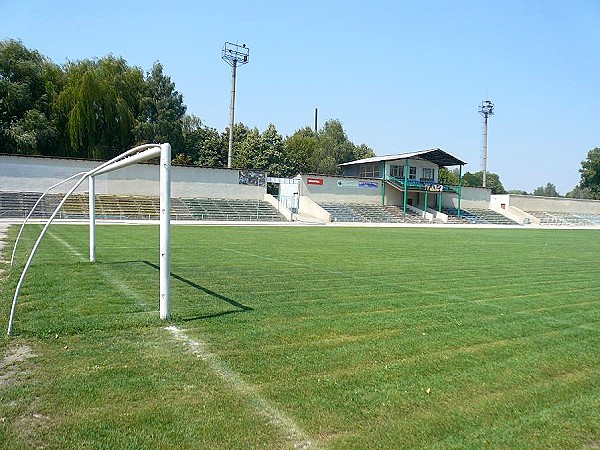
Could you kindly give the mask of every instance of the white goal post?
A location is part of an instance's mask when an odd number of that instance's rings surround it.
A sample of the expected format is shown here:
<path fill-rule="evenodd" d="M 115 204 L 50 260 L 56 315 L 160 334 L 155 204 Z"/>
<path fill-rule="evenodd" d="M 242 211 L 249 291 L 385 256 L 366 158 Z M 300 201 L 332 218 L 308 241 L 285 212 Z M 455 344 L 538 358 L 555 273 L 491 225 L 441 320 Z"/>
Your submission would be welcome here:
<path fill-rule="evenodd" d="M 170 316 L 170 222 L 171 172 L 171 146 L 167 143 L 162 144 L 146 144 L 131 149 L 87 172 L 82 172 L 80 178 L 66 194 L 46 223 L 34 245 L 20 277 L 14 296 L 9 320 L 7 334 L 10 335 L 12 331 L 18 296 L 25 277 L 37 249 L 48 228 L 70 195 L 88 178 L 89 186 L 90 262 L 94 262 L 96 258 L 95 249 L 96 244 L 95 189 L 95 177 L 133 164 L 149 160 L 160 156 L 160 203 L 159 207 L 160 227 L 160 238 L 159 253 L 160 271 L 159 314 L 160 320 L 168 320 Z M 18 242 L 18 237 L 13 252 L 13 260 Z M 65 180 L 57 185 L 74 178 L 79 174 Z M 31 212 L 24 221 L 23 226 L 31 215 Z M 49 190 L 40 196 L 40 200 Z"/>

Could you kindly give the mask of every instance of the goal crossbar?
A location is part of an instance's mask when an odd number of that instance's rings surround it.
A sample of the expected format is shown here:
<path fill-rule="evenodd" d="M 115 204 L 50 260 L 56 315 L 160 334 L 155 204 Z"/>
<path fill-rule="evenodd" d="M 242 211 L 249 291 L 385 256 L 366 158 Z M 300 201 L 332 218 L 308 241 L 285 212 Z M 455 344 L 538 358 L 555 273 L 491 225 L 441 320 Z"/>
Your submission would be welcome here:
<path fill-rule="evenodd" d="M 18 298 L 24 279 L 39 245 L 47 230 L 66 201 L 72 193 L 89 177 L 90 195 L 90 262 L 95 261 L 95 208 L 94 195 L 95 197 L 94 180 L 95 176 L 154 158 L 160 155 L 160 243 L 159 255 L 160 259 L 160 287 L 159 300 L 160 318 L 167 321 L 170 317 L 170 204 L 171 184 L 170 180 L 171 164 L 171 148 L 169 143 L 162 144 L 146 144 L 133 148 L 87 172 L 80 172 L 81 176 L 78 180 L 65 195 L 48 220 L 39 235 L 27 260 L 18 282 L 13 299 L 8 326 L 7 334 L 11 335 Z M 77 177 L 80 174 L 76 174 L 48 189 L 40 198 L 32 210 L 51 188 Z M 31 211 L 23 225 L 31 215 Z"/>

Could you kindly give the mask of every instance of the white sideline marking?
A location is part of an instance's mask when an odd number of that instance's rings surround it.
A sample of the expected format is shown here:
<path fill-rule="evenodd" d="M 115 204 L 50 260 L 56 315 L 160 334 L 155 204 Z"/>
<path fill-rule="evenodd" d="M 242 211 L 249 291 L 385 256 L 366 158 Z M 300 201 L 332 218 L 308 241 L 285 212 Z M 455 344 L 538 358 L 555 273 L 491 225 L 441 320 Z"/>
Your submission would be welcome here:
<path fill-rule="evenodd" d="M 250 399 L 258 411 L 272 423 L 282 430 L 293 443 L 294 448 L 301 449 L 316 449 L 317 447 L 313 445 L 306 434 L 296 425 L 294 421 L 281 411 L 272 405 L 257 392 L 255 388 L 245 382 L 213 353 L 208 350 L 206 344 L 192 339 L 176 326 L 171 325 L 165 328 L 179 341 L 185 344 L 195 356 L 208 364 L 213 371 L 223 380 L 233 386 L 236 391 Z M 100 268 L 100 272 L 107 282 L 115 287 L 127 297 L 134 299 L 139 306 L 144 306 L 147 310 L 147 306 L 138 294 L 114 277 L 110 276 L 104 268 Z M 85 260 L 85 257 L 66 241 L 53 233 L 48 234 L 66 247 L 71 253 Z"/>
<path fill-rule="evenodd" d="M 100 273 L 106 282 L 113 285 L 125 298 L 129 298 L 134 300 L 137 307 L 141 308 L 145 311 L 149 311 L 149 306 L 144 300 L 144 298 L 135 291 L 127 286 L 124 282 L 110 274 L 106 267 L 99 265 L 98 268 Z M 87 260 L 88 259 L 74 247 L 66 241 L 52 232 L 48 232 L 48 235 L 55 239 L 69 250 L 73 254 L 83 260 Z"/>
<path fill-rule="evenodd" d="M 5 262 L 5 261 L 2 257 L 2 249 L 5 244 L 7 232 L 8 230 L 9 224 L 0 224 L 0 262 Z M 3 271 L 3 269 L 0 269 L 0 275 Z"/>
<path fill-rule="evenodd" d="M 52 232 L 50 230 L 47 234 L 67 248 L 67 250 L 76 256 L 81 259 L 85 259 L 84 255 L 82 254 L 74 247 L 66 241 Z"/>
<path fill-rule="evenodd" d="M 186 345 L 196 357 L 207 363 L 213 371 L 223 380 L 234 387 L 235 390 L 251 400 L 259 413 L 268 418 L 270 422 L 282 430 L 293 443 L 294 448 L 303 449 L 317 448 L 310 440 L 306 434 L 295 423 L 295 422 L 284 413 L 272 405 L 264 398 L 260 395 L 254 387 L 242 380 L 238 374 L 233 371 L 213 353 L 208 350 L 207 345 L 203 342 L 194 340 L 188 336 L 180 329 L 176 326 L 173 325 L 164 327 L 179 341 Z"/>

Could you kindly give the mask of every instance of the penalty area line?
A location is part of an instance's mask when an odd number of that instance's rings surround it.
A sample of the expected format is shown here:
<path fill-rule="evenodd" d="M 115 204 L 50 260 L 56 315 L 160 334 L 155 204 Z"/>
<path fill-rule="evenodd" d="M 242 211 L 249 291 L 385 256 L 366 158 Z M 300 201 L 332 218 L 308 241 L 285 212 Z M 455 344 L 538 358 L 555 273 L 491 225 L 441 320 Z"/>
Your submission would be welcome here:
<path fill-rule="evenodd" d="M 199 359 L 207 363 L 213 372 L 229 385 L 233 387 L 238 393 L 249 399 L 259 414 L 267 418 L 270 422 L 276 426 L 292 441 L 294 448 L 301 449 L 315 449 L 317 448 L 311 441 L 305 432 L 299 428 L 297 424 L 283 412 L 274 406 L 257 392 L 256 388 L 242 380 L 240 376 L 232 370 L 213 353 L 208 349 L 205 343 L 190 338 L 186 333 L 176 326 L 171 325 L 164 328 L 171 333 L 176 340 L 182 343 Z"/>

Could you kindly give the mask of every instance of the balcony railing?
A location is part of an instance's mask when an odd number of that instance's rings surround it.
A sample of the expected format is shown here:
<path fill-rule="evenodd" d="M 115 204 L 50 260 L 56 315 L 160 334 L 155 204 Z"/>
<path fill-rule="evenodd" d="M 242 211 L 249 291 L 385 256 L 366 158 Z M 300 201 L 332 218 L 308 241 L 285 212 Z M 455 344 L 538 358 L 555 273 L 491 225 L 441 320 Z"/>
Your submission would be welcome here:
<path fill-rule="evenodd" d="M 424 181 L 413 179 L 407 179 L 406 182 L 406 187 L 410 190 L 415 190 L 435 192 L 458 192 L 458 186 L 445 185 L 437 183 L 430 181 Z M 400 189 L 404 189 L 405 185 L 405 179 L 392 176 L 389 176 L 386 180 Z"/>

